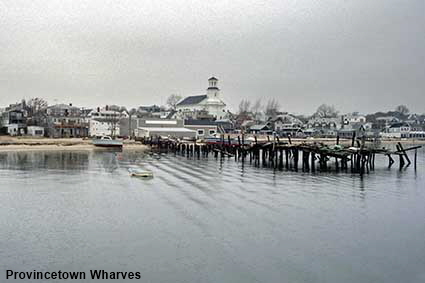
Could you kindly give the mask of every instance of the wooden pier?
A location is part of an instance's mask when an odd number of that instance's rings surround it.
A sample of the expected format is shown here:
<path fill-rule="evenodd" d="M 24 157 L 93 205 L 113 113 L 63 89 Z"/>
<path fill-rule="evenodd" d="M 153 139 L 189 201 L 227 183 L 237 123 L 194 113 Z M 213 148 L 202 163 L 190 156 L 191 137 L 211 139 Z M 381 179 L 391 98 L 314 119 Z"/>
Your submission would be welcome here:
<path fill-rule="evenodd" d="M 364 137 L 358 138 L 354 135 L 348 145 L 340 145 L 340 137 L 336 137 L 336 144 L 328 145 L 318 142 L 302 142 L 294 145 L 289 137 L 285 142 L 276 137 L 267 137 L 267 141 L 259 141 L 254 137 L 255 141 L 249 144 L 245 143 L 244 136 L 238 136 L 236 140 L 222 135 L 219 141 L 214 143 L 190 141 L 183 141 L 171 139 L 152 138 L 140 140 L 145 144 L 150 145 L 152 149 L 192 158 L 207 158 L 212 155 L 216 158 L 232 158 L 239 162 L 248 163 L 258 167 L 266 167 L 281 170 L 289 170 L 307 172 L 328 172 L 332 171 L 357 173 L 361 175 L 366 174 L 375 169 L 375 157 L 379 155 L 388 158 L 388 168 L 392 167 L 395 162 L 395 158 L 399 160 L 399 169 L 405 168 L 411 165 L 411 161 L 407 153 L 415 149 L 414 164 L 416 169 L 416 150 L 422 146 L 404 148 L 400 142 L 396 144 L 396 150 L 391 150 L 373 145 L 367 145 Z"/>

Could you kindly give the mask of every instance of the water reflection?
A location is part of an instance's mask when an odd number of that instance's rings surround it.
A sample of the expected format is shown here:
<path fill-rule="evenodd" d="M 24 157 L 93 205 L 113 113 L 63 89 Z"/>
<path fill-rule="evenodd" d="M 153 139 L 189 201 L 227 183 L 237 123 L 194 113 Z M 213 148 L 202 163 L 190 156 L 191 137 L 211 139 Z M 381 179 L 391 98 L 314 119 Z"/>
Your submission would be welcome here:
<path fill-rule="evenodd" d="M 0 169 L 19 170 L 87 170 L 89 161 L 89 153 L 85 152 L 63 151 L 41 152 L 35 151 L 33 152 L 4 152 L 0 153 Z"/>
<path fill-rule="evenodd" d="M 281 282 L 284 273 L 295 282 L 372 282 L 398 282 L 402 280 L 412 282 L 422 274 L 425 249 L 421 235 L 425 235 L 425 226 L 422 221 L 425 216 L 424 163 L 424 150 L 419 153 L 417 172 L 411 167 L 399 172 L 398 168 L 387 169 L 387 159 L 377 159 L 376 170 L 360 178 L 359 174 L 279 171 L 268 168 L 258 168 L 229 159 L 217 160 L 213 157 L 205 160 L 171 155 L 157 155 L 142 151 L 126 151 L 58 152 L 40 152 L 0 153 L 0 249 L 2 266 L 24 270 L 42 269 L 47 270 L 83 270 L 87 267 L 115 270 L 141 271 L 145 282 Z M 130 169 L 151 170 L 155 178 L 147 180 L 129 177 Z"/>

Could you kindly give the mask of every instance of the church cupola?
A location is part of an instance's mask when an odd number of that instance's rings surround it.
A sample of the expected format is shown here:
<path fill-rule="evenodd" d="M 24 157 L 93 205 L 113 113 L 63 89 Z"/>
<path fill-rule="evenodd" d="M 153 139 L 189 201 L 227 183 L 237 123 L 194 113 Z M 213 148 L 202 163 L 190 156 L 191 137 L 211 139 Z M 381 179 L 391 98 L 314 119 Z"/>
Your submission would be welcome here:
<path fill-rule="evenodd" d="M 208 79 L 209 84 L 209 88 L 214 88 L 218 89 L 217 85 L 218 79 L 214 77 L 212 77 Z"/>
<path fill-rule="evenodd" d="M 208 78 L 209 86 L 207 89 L 207 94 L 208 98 L 215 98 L 219 99 L 220 98 L 219 95 L 220 90 L 217 85 L 218 81 L 218 79 L 214 77 Z"/>

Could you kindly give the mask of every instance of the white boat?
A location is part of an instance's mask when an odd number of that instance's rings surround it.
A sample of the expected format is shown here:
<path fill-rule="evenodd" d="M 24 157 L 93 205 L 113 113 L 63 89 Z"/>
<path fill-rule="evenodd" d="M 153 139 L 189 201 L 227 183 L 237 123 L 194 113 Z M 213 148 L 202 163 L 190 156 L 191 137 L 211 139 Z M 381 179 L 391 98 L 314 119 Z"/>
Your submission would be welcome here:
<path fill-rule="evenodd" d="M 138 172 L 131 172 L 130 175 L 131 177 L 148 178 L 153 178 L 153 172 L 149 171 L 142 171 Z"/>
<path fill-rule="evenodd" d="M 100 147 L 122 147 L 123 145 L 123 144 L 122 140 L 119 140 L 113 139 L 109 136 L 101 136 L 103 137 L 93 139 L 92 141 L 93 145 Z"/>
<path fill-rule="evenodd" d="M 148 178 L 153 178 L 153 172 L 148 170 L 136 169 L 138 170 L 130 169 L 129 172 L 131 177 Z"/>

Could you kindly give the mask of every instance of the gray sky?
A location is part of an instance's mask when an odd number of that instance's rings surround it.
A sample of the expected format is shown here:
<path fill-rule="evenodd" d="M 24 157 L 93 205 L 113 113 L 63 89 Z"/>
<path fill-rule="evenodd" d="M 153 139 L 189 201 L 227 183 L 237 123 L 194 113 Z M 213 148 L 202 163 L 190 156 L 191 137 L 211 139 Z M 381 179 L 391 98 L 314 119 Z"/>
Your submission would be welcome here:
<path fill-rule="evenodd" d="M 339 110 L 367 112 L 392 109 L 399 104 L 406 104 L 413 111 L 425 113 L 425 1 L 421 0 L 359 0 L 227 1 L 196 1 L 86 0 L 0 0 L 0 107 L 24 98 L 40 96 L 51 102 L 73 103 L 80 106 L 94 106 L 108 104 L 131 106 L 165 103 L 167 96 L 174 93 L 184 96 L 204 93 L 210 75 L 218 76 L 224 99 L 234 110 L 242 98 L 250 99 L 275 97 L 281 102 L 282 110 L 298 113 L 312 113 L 320 103 L 334 104 Z"/>

